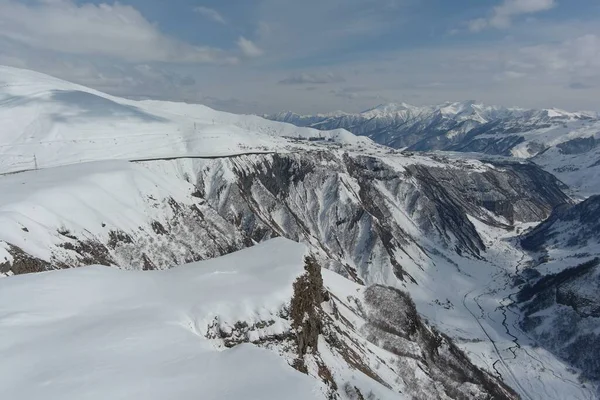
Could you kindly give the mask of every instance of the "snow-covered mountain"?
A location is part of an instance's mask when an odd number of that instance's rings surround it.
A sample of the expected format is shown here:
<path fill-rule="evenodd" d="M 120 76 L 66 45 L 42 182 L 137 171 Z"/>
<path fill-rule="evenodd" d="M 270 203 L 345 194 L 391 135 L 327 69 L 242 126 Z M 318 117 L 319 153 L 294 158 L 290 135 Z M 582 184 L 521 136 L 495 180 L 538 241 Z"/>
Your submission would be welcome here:
<path fill-rule="evenodd" d="M 516 296 L 526 316 L 520 325 L 538 340 L 583 370 L 588 378 L 596 380 L 600 379 L 600 366 L 597 355 L 600 351 L 600 332 L 597 327 L 600 316 L 600 196 L 593 196 L 578 204 L 557 208 L 550 218 L 525 235 L 522 240 L 523 247 L 531 252 L 534 257 L 528 268 L 520 272 L 520 278 L 528 284 Z"/>
<path fill-rule="evenodd" d="M 512 306 L 515 278 L 531 256 L 517 245 L 521 231 L 546 219 L 555 208 L 573 205 L 561 182 L 532 163 L 499 157 L 475 158 L 445 154 L 420 155 L 398 152 L 342 130 L 322 131 L 246 116 L 221 113 L 199 105 L 124 100 L 28 71 L 5 69 L 0 110 L 5 125 L 0 125 L 2 172 L 0 176 L 0 273 L 8 277 L 0 281 L 0 387 L 6 387 L 14 397 L 33 398 L 49 384 L 56 398 L 67 398 L 92 380 L 100 383 L 101 399 L 124 393 L 193 396 L 205 385 L 217 399 L 220 393 L 213 370 L 207 375 L 213 385 L 189 380 L 206 370 L 208 359 L 232 371 L 238 389 L 249 382 L 242 376 L 255 356 L 268 372 L 282 367 L 271 383 L 258 376 L 255 385 L 279 390 L 287 382 L 305 398 L 409 398 L 515 398 L 512 390 L 525 399 L 589 399 L 595 395 L 594 384 L 562 353 L 557 357 L 520 328 L 521 313 Z M 17 363 L 18 353 L 30 343 L 25 362 L 36 356 L 36 368 Z M 156 381 L 156 386 L 139 387 L 146 364 Z M 88 380 L 73 379 L 72 370 L 92 366 Z M 120 350 L 132 343 L 131 363 L 120 364 Z M 122 367 L 132 369 L 114 385 L 102 384 L 121 374 Z M 180 392 L 169 392 L 165 382 L 181 382 Z M 68 355 L 64 370 L 57 368 L 57 354 Z M 76 93 L 76 102 L 62 99 L 63 92 Z M 25 389 L 23 381 L 45 376 Z M 322 266 L 323 291 L 315 273 Z M 241 251 L 220 261 L 202 261 Z M 302 286 L 309 291 L 299 297 L 293 295 Z M 170 342 L 177 341 L 176 353 L 168 351 Z M 146 340 L 158 341 L 145 353 Z M 231 286 L 248 281 L 239 292 Z M 36 155 L 25 163 L 23 154 Z M 61 338 L 81 338 L 77 343 Z M 88 341 L 95 345 L 84 353 Z"/>
<path fill-rule="evenodd" d="M 344 114 L 303 116 L 288 112 L 265 116 L 270 119 L 318 129 L 346 129 L 358 135 L 366 136 L 379 143 L 396 148 L 418 151 L 429 151 L 438 150 L 482 153 L 531 159 L 585 196 L 597 193 L 600 185 L 600 118 L 596 112 L 571 112 L 555 109 L 538 110 L 489 106 L 471 101 L 432 106 L 417 107 L 406 104 L 385 104 L 357 114 Z"/>
<path fill-rule="evenodd" d="M 367 136 L 379 143 L 396 148 L 406 148 L 410 150 L 453 150 L 465 148 L 464 151 L 476 151 L 478 146 L 490 154 L 513 155 L 511 146 L 507 143 L 500 145 L 498 141 L 485 140 L 486 146 L 476 137 L 491 129 L 495 132 L 511 130 L 506 137 L 510 137 L 550 125 L 556 125 L 576 121 L 597 121 L 599 117 L 598 113 L 584 112 L 571 112 L 555 109 L 545 109 L 541 110 L 490 106 L 472 101 L 466 101 L 430 106 L 413 106 L 405 103 L 397 104 L 384 104 L 357 114 L 337 113 L 309 116 L 286 112 L 264 116 L 269 119 L 320 129 L 346 129 L 358 135 Z"/>
<path fill-rule="evenodd" d="M 256 116 L 242 116 L 216 111 L 202 105 L 149 101 L 133 101 L 115 97 L 87 88 L 34 72 L 7 67 L 0 67 L 0 173 L 10 172 L 111 159 L 129 160 L 160 158 L 229 156 L 237 154 L 293 151 L 303 146 L 285 139 L 291 138 L 348 145 L 370 146 L 371 142 L 342 130 L 323 132 L 312 129 L 300 129 L 288 124 L 273 123 Z"/>

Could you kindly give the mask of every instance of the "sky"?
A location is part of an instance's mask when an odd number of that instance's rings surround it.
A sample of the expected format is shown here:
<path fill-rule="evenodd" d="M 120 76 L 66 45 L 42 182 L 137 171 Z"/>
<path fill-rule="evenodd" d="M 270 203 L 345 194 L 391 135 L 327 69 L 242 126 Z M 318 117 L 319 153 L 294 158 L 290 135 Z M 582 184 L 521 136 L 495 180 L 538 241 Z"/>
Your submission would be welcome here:
<path fill-rule="evenodd" d="M 600 111 L 600 0 L 189 0 L 122 0 L 118 2 L 82 0 L 0 0 L 0 64 L 36 70 L 120 96 L 192 102 L 235 113 L 272 113 L 287 110 L 303 113 L 338 111 L 356 112 L 389 102 L 404 102 L 416 105 L 472 100 L 498 105 Z"/>

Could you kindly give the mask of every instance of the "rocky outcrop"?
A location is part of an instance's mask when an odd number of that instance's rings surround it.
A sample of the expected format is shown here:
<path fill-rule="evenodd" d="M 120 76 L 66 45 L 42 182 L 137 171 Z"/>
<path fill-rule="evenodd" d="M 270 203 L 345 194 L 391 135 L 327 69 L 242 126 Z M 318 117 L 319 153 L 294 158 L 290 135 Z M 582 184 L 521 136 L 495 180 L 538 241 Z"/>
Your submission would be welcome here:
<path fill-rule="evenodd" d="M 600 317 L 600 257 L 590 261 L 567 268 L 558 273 L 545 275 L 539 279 L 529 281 L 519 293 L 517 299 L 524 314 L 521 327 L 535 337 L 539 342 L 582 371 L 582 376 L 593 381 L 600 381 L 600 364 L 596 355 L 600 352 L 600 335 L 598 335 L 598 321 Z"/>
<path fill-rule="evenodd" d="M 578 138 L 574 139 L 558 144 L 557 146 L 562 154 L 574 155 L 578 154 L 582 154 L 590 151 L 594 149 L 598 146 L 600 146 L 600 139 L 596 139 L 595 137 L 589 137 L 585 138 Z"/>
<path fill-rule="evenodd" d="M 48 262 L 27 254 L 21 249 L 15 246 L 8 244 L 8 251 L 12 258 L 12 260 L 7 259 L 0 263 L 0 274 L 14 274 L 14 275 L 43 272 L 54 268 L 52 264 Z"/>
<path fill-rule="evenodd" d="M 322 324 L 320 316 L 322 312 L 321 308 L 321 304 L 324 300 L 324 293 L 323 280 L 321 274 L 321 268 L 313 257 L 306 257 L 305 264 L 306 273 L 298 278 L 293 284 L 294 292 L 290 306 L 291 327 L 295 330 L 298 350 L 298 354 L 301 358 L 310 351 L 315 354 L 318 350 L 318 340 L 319 336 L 322 332 Z"/>
<path fill-rule="evenodd" d="M 417 379 L 411 380 L 411 374 L 404 375 L 408 385 L 413 389 L 413 399 L 434 399 L 447 397 L 455 399 L 515 399 L 519 397 L 512 390 L 496 378 L 473 365 L 462 351 L 455 346 L 451 339 L 424 323 L 419 316 L 412 300 L 409 295 L 394 288 L 382 286 L 371 286 L 365 292 L 366 324 L 363 329 L 369 341 L 398 356 L 397 365 L 401 371 L 411 370 L 411 364 L 415 363 L 425 370 L 429 376 L 436 384 L 421 388 Z"/>
<path fill-rule="evenodd" d="M 473 365 L 449 338 L 438 332 L 421 319 L 409 295 L 394 288 L 377 285 L 367 288 L 344 280 L 329 272 L 323 276 L 320 265 L 313 256 L 305 258 L 305 273 L 296 279 L 290 305 L 266 321 L 244 321 L 222 326 L 217 318 L 206 330 L 205 336 L 219 346 L 231 348 L 244 343 L 250 343 L 273 351 L 284 357 L 293 368 L 324 383 L 328 399 L 367 399 L 405 397 L 419 400 L 440 399 L 480 399 L 517 400 L 517 395 L 499 380 Z M 277 326 L 287 328 L 274 334 L 268 332 Z"/>
<path fill-rule="evenodd" d="M 253 241 L 242 234 L 202 201 L 193 198 L 195 203 L 189 204 L 178 202 L 170 196 L 162 201 L 143 195 L 143 206 L 152 211 L 162 213 L 160 221 L 150 219 L 143 225 L 128 231 L 110 229 L 104 224 L 96 227 L 97 231 L 93 232 L 89 229 L 83 232 L 74 232 L 61 228 L 49 233 L 57 245 L 49 248 L 51 256 L 45 260 L 32 256 L 10 243 L 7 250 L 14 260 L 1 263 L 0 273 L 18 274 L 45 271 L 59 268 L 76 267 L 97 264 L 143 270 L 167 269 L 173 266 L 217 257 L 252 245 Z"/>

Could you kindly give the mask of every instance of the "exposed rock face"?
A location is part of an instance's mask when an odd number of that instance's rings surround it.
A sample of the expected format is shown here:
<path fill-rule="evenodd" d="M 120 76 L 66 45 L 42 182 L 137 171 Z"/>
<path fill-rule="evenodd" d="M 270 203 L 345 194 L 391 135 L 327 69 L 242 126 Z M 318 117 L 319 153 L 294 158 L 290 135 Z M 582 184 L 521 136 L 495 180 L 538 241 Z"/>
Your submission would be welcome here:
<path fill-rule="evenodd" d="M 174 170 L 179 172 L 167 178 L 190 187 L 187 199 L 142 197 L 141 203 L 153 217 L 137 229 L 117 232 L 106 227 L 96 227 L 98 234 L 88 227 L 85 232 L 72 231 L 68 236 L 57 234 L 63 243 L 54 250 L 48 266 L 54 268 L 64 265 L 113 264 L 142 269 L 162 269 L 174 265 L 219 256 L 275 236 L 282 236 L 308 244 L 326 266 L 355 279 L 383 283 L 394 276 L 402 280 L 413 279 L 406 272 L 406 265 L 418 266 L 428 251 L 440 247 L 477 258 L 484 245 L 468 216 L 490 225 L 509 227 L 515 221 L 535 221 L 545 218 L 554 207 L 569 201 L 559 182 L 533 165 L 510 163 L 494 165 L 477 162 L 397 155 L 365 156 L 332 151 L 286 154 L 252 155 L 210 160 L 144 162 L 151 171 Z"/>
<path fill-rule="evenodd" d="M 572 206 L 561 206 L 544 222 L 523 237 L 522 246 L 533 253 L 538 261 L 533 266 L 538 273 L 521 274 L 527 283 L 516 297 L 525 315 L 521 326 L 547 347 L 583 371 L 586 378 L 596 381 L 600 380 L 600 363 L 597 356 L 600 352 L 600 336 L 597 331 L 600 324 L 600 196 L 594 196 L 579 204 Z"/>
<path fill-rule="evenodd" d="M 9 261 L 0 262 L 0 273 L 4 274 L 11 273 L 18 275 L 19 274 L 35 273 L 42 272 L 52 269 L 51 264 L 43 260 L 41 260 L 26 253 L 21 249 L 13 245 L 9 245 L 9 251 L 13 259 Z"/>
<path fill-rule="evenodd" d="M 246 236 L 258 241 L 274 236 L 283 236 L 312 245 L 335 270 L 375 281 L 377 274 L 387 274 L 390 270 L 401 279 L 408 279 L 401 264 L 422 255 L 425 248 L 438 245 L 477 257 L 484 245 L 467 214 L 486 223 L 508 226 L 515 220 L 535 221 L 546 217 L 554 207 L 569 200 L 560 189 L 560 183 L 548 174 L 531 165 L 503 164 L 497 167 L 465 164 L 449 161 L 427 164 L 401 156 L 396 158 L 341 155 L 323 152 L 307 154 L 272 155 L 263 157 L 243 157 L 205 162 L 198 176 L 198 186 L 206 195 L 207 201 L 224 218 L 238 226 Z M 409 161 L 405 167 L 394 163 L 398 160 Z M 235 177 L 226 179 L 221 176 Z"/>
<path fill-rule="evenodd" d="M 423 190 L 432 192 L 431 196 L 438 199 L 442 196 L 434 194 L 448 192 L 447 197 L 459 203 L 460 208 L 467 210 L 472 215 L 490 225 L 498 224 L 493 216 L 503 216 L 510 225 L 515 221 L 530 222 L 543 220 L 551 213 L 554 207 L 570 201 L 562 191 L 564 187 L 550 174 L 545 172 L 532 164 L 524 163 L 494 162 L 492 168 L 480 174 L 461 173 L 457 174 L 453 171 L 446 169 L 435 169 L 416 166 L 412 169 L 415 176 L 424 182 Z M 474 204 L 490 212 L 491 216 L 485 212 L 474 210 Z M 519 188 L 520 185 L 536 189 L 528 192 Z M 519 181 L 517 185 L 512 184 Z"/>
<path fill-rule="evenodd" d="M 375 343 L 398 356 L 398 367 L 404 371 L 409 370 L 412 362 L 427 370 L 431 379 L 438 383 L 425 388 L 419 387 L 417 380 L 408 383 L 415 389 L 414 399 L 431 399 L 448 397 L 456 399 L 513 399 L 518 397 L 511 389 L 499 382 L 496 378 L 477 368 L 469 360 L 453 343 L 450 339 L 423 323 L 418 315 L 414 304 L 409 295 L 393 288 L 381 286 L 371 286 L 365 292 L 366 318 L 368 322 L 363 329 L 369 341 Z"/>
<path fill-rule="evenodd" d="M 521 324 L 522 328 L 529 332 L 542 344 L 573 365 L 581 369 L 585 378 L 595 381 L 600 380 L 600 363 L 597 356 L 600 351 L 600 337 L 598 333 L 598 322 L 600 318 L 600 259 L 596 258 L 590 261 L 568 268 L 556 274 L 549 274 L 538 280 L 534 280 L 519 293 L 518 299 L 525 316 Z"/>
<path fill-rule="evenodd" d="M 9 250 L 15 260 L 11 263 L 7 261 L 2 269 L 15 274 L 44 271 L 53 269 L 97 264 L 104 265 L 114 265 L 141 270 L 164 269 L 177 265 L 216 257 L 246 247 L 252 243 L 251 239 L 245 238 L 211 209 L 201 204 L 182 204 L 169 197 L 162 202 L 150 198 L 146 207 L 164 210 L 163 223 L 150 219 L 147 224 L 129 232 L 110 230 L 90 237 L 90 232 L 76 233 L 55 232 L 61 242 L 54 250 L 50 260 L 41 260 L 28 255 L 14 246 Z"/>
<path fill-rule="evenodd" d="M 309 350 L 315 354 L 318 349 L 318 338 L 322 331 L 322 323 L 320 319 L 321 305 L 324 299 L 324 294 L 323 280 L 321 274 L 321 268 L 317 263 L 315 259 L 311 257 L 307 257 L 306 262 L 306 273 L 297 279 L 294 284 L 294 295 L 291 301 L 290 308 L 290 315 L 292 322 L 292 327 L 296 332 L 298 351 L 299 356 L 305 356 Z"/>
<path fill-rule="evenodd" d="M 590 151 L 594 149 L 598 146 L 600 146 L 600 139 L 592 137 L 588 137 L 586 138 L 579 138 L 573 139 L 569 141 L 558 144 L 557 146 L 563 154 L 567 154 L 571 155 L 576 154 L 582 154 Z"/>

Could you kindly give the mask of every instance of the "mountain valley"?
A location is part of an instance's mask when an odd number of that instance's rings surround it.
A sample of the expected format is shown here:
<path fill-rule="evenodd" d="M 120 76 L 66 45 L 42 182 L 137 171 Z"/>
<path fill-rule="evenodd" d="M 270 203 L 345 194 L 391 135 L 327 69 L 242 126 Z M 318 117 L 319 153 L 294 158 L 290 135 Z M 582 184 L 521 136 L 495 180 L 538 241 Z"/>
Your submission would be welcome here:
<path fill-rule="evenodd" d="M 358 115 L 340 114 L 311 117 L 283 114 L 268 117 L 229 114 L 194 104 L 126 100 L 26 70 L 0 66 L 0 290 L 0 360 L 0 387 L 14 398 L 76 399 L 90 381 L 97 392 L 90 399 L 124 396 L 191 399 L 210 386 L 205 398 L 235 398 L 248 389 L 256 398 L 385 399 L 589 399 L 598 397 L 599 303 L 598 197 L 593 192 L 600 186 L 599 119 L 596 114 L 495 108 L 469 102 L 421 109 L 406 105 L 381 107 Z M 153 385 L 140 372 L 149 364 Z M 90 368 L 81 379 L 72 378 L 80 368 Z M 68 361 L 59 369 L 57 353 Z M 233 382 L 230 393 L 222 388 Z"/>

